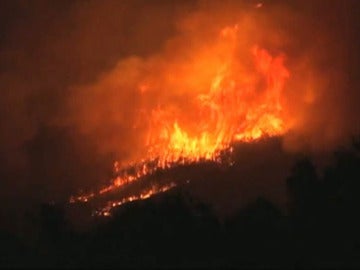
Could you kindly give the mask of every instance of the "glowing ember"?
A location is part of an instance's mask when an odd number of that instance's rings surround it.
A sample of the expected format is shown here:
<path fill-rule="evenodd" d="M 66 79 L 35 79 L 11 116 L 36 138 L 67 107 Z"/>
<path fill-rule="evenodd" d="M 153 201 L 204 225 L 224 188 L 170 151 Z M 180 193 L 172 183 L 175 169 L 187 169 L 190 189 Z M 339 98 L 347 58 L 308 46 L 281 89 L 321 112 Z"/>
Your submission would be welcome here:
<path fill-rule="evenodd" d="M 222 28 L 214 42 L 188 62 L 184 61 L 183 65 L 179 64 L 179 67 L 169 67 L 169 74 L 180 74 L 177 78 L 172 77 L 165 82 L 170 88 L 173 82 L 177 87 L 183 84 L 184 96 L 188 101 L 185 109 L 177 109 L 170 103 L 164 103 L 160 104 L 148 114 L 148 130 L 145 138 L 147 150 L 142 161 L 137 161 L 121 166 L 119 162 L 114 163 L 115 177 L 110 185 L 100 190 L 97 194 L 82 195 L 76 198 L 71 198 L 71 201 L 87 201 L 93 197 L 101 195 L 129 184 L 155 172 L 160 169 L 169 168 L 176 164 L 187 164 L 204 160 L 221 161 L 220 152 L 225 151 L 231 151 L 231 143 L 239 141 L 249 142 L 265 136 L 281 135 L 289 129 L 286 113 L 283 107 L 282 93 L 289 73 L 284 64 L 284 56 L 273 56 L 265 50 L 257 46 L 253 46 L 248 52 L 252 57 L 252 64 L 243 64 L 238 55 L 239 45 L 238 25 Z M 137 195 L 126 197 L 117 202 L 110 202 L 98 214 L 105 216 L 110 215 L 110 208 L 132 201 L 147 198 L 157 193 L 165 191 L 176 184 L 159 188 L 152 188 Z M 138 90 L 142 96 L 156 86 L 146 82 L 139 82 Z"/>
<path fill-rule="evenodd" d="M 128 202 L 131 202 L 137 200 L 143 200 L 148 198 L 158 193 L 164 192 L 176 186 L 174 182 L 164 186 L 159 188 L 160 187 L 153 186 L 149 189 L 147 189 L 143 191 L 138 195 L 134 195 L 127 197 L 124 198 L 118 201 L 109 201 L 106 206 L 94 212 L 94 215 L 102 216 L 107 217 L 107 216 L 111 216 L 111 209 L 114 207 L 122 205 Z"/>

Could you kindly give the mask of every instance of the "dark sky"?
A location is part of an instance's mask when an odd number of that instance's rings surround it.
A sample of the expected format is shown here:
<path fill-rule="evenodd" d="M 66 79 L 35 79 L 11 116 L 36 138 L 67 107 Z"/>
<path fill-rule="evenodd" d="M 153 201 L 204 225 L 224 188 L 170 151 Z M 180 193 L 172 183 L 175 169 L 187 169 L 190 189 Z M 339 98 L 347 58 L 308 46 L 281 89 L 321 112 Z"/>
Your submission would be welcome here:
<path fill-rule="evenodd" d="M 147 57 L 161 52 L 166 41 L 178 34 L 178 22 L 195 12 L 202 11 L 210 18 L 221 2 L 222 13 L 232 9 L 231 17 L 255 5 L 257 1 L 175 1 L 145 0 L 141 1 L 79 0 L 75 1 L 63 0 L 56 1 L 36 0 L 2 0 L 0 4 L 0 87 L 1 91 L 0 106 L 0 196 L 1 200 L 0 219 L 9 225 L 23 214 L 18 210 L 21 205 L 35 205 L 39 202 L 64 199 L 81 188 L 88 188 L 107 180 L 111 174 L 112 162 L 118 154 L 99 150 L 99 144 L 103 144 L 102 139 L 113 132 L 111 125 L 105 125 L 103 133 L 89 136 L 78 135 L 77 120 L 87 126 L 87 119 L 73 120 L 67 109 L 67 104 L 79 87 L 95 84 L 103 74 L 111 73 L 119 61 L 130 56 Z M 335 134 L 330 141 L 333 146 L 356 132 L 359 126 L 358 116 L 359 84 L 359 23 L 360 1 L 321 0 L 315 1 L 263 1 L 262 17 L 275 22 L 273 27 L 280 27 L 288 40 L 284 49 L 293 67 L 298 67 L 296 59 L 315 60 L 310 69 L 316 69 L 323 80 L 329 79 L 330 83 L 323 89 L 325 102 L 309 110 L 313 116 L 309 130 L 299 132 L 285 140 L 285 146 L 300 152 L 302 147 L 321 143 L 324 129 Z M 304 143 L 297 143 L 299 137 L 310 138 Z M 84 93 L 87 97 L 92 95 L 92 91 Z"/>

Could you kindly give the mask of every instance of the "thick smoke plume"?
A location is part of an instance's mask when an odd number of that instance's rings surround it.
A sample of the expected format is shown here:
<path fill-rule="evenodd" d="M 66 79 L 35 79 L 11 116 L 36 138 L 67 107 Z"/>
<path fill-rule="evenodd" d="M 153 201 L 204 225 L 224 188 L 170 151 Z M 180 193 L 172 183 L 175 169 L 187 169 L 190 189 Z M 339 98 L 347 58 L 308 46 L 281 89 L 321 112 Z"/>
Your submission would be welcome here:
<path fill-rule="evenodd" d="M 222 55 L 213 55 L 212 50 L 219 32 L 226 27 L 236 27 L 238 32 L 238 61 L 244 66 L 238 66 L 240 74 L 243 67 L 251 68 L 251 49 L 255 44 L 269 51 L 271 55 L 284 57 L 290 76 L 286 83 L 284 97 L 290 128 L 283 140 L 284 149 L 292 151 L 328 151 L 346 143 L 358 132 L 359 120 L 357 65 L 359 56 L 355 50 L 359 44 L 355 25 L 359 7 L 356 1 L 261 1 L 122 1 L 2 1 L 0 5 L 0 84 L 2 93 L 0 101 L 1 146 L 0 151 L 3 202 L 30 199 L 37 201 L 65 198 L 76 189 L 89 187 L 109 178 L 103 172 L 110 171 L 113 160 L 125 161 L 142 156 L 151 111 L 161 104 L 169 104 L 176 110 L 182 110 L 187 118 L 192 118 L 188 96 L 207 82 L 209 66 L 216 66 Z M 203 61 L 194 61 L 199 56 Z M 227 54 L 227 46 L 222 53 Z"/>
<path fill-rule="evenodd" d="M 346 51 L 346 40 L 342 40 L 332 25 L 296 10 L 296 3 L 293 7 L 274 3 L 268 6 L 252 2 L 214 2 L 204 1 L 197 4 L 191 12 L 183 14 L 174 22 L 174 32 L 151 54 L 144 56 L 136 54 L 121 58 L 114 67 L 102 72 L 94 81 L 86 85 L 71 87 L 69 99 L 70 105 L 69 115 L 70 123 L 84 136 L 92 138 L 101 153 L 114 153 L 118 159 L 128 159 L 141 158 L 144 154 L 147 130 L 153 118 L 152 113 L 157 107 L 166 106 L 168 110 L 177 111 L 184 118 L 193 119 L 199 116 L 192 114 L 191 99 L 205 87 L 209 87 L 210 83 L 234 44 L 218 42 L 219 33 L 225 30 L 232 31 L 237 30 L 236 51 L 233 61 L 242 63 L 236 71 L 241 78 L 243 69 L 251 67 L 251 49 L 255 44 L 265 48 L 275 55 L 286 54 L 286 62 L 291 74 L 283 94 L 289 129 L 284 139 L 285 149 L 299 151 L 308 150 L 313 151 L 333 149 L 358 131 L 354 111 L 350 103 L 353 99 L 347 81 L 346 67 L 348 58 Z M 141 36 L 143 46 L 156 36 Z M 329 12 L 327 7 L 318 7 L 320 12 Z"/>

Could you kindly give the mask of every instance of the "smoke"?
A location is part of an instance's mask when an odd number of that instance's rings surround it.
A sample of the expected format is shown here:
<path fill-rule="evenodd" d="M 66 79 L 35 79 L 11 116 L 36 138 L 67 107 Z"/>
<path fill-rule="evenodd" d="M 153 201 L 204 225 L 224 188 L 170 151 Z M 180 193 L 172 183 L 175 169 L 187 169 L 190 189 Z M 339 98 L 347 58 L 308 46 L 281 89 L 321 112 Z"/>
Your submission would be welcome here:
<path fill-rule="evenodd" d="M 285 86 L 284 98 L 291 128 L 284 138 L 284 149 L 291 151 L 315 151 L 331 150 L 347 142 L 358 130 L 359 124 L 357 64 L 359 55 L 355 50 L 359 43 L 355 26 L 359 5 L 351 1 L 307 1 L 262 1 L 262 6 L 254 1 L 56 1 L 2 1 L 0 5 L 0 84 L 1 88 L 0 111 L 0 152 L 3 201 L 30 197 L 37 202 L 65 197 L 81 187 L 88 187 L 108 179 L 113 159 L 124 161 L 143 155 L 151 111 L 165 103 L 176 114 L 183 112 L 186 119 L 194 118 L 189 97 L 196 91 L 201 91 L 211 74 L 211 68 L 221 64 L 219 59 L 227 56 L 227 46 L 220 55 L 213 55 L 221 44 L 216 38 L 224 27 L 236 25 L 241 38 L 237 40 L 239 63 L 236 70 L 240 73 L 251 66 L 251 49 L 254 44 L 264 48 L 274 56 L 285 55 L 285 64 L 291 74 Z"/>
<path fill-rule="evenodd" d="M 349 55 L 345 53 L 348 45 L 343 32 L 347 27 L 335 29 L 331 20 L 346 8 L 335 2 L 333 7 L 323 7 L 318 4 L 312 7 L 302 4 L 304 10 L 296 11 L 299 6 L 296 2 L 292 6 L 268 2 L 260 8 L 257 3 L 250 1 L 228 1 L 222 2 L 202 1 L 190 13 L 182 14 L 174 21 L 175 31 L 152 53 L 144 57 L 138 54 L 120 58 L 114 67 L 105 71 L 89 84 L 72 87 L 69 99 L 70 105 L 69 116 L 70 122 L 84 136 L 93 138 L 100 153 L 114 153 L 120 161 L 144 156 L 146 136 L 153 110 L 165 107 L 175 115 L 188 119 L 196 119 L 197 115 L 192 114 L 191 99 L 209 85 L 231 50 L 234 43 L 219 43 L 218 36 L 222 29 L 236 27 L 240 38 L 236 39 L 237 46 L 234 61 L 242 63 L 235 72 L 242 76 L 243 70 L 252 66 L 250 49 L 255 45 L 260 45 L 275 55 L 286 54 L 286 64 L 291 74 L 283 94 L 289 130 L 284 139 L 284 148 L 291 151 L 316 151 L 331 150 L 347 141 L 357 130 L 355 107 L 349 110 L 350 102 L 355 99 L 348 84 L 347 69 Z M 156 39 L 156 36 L 142 36 L 144 47 L 149 39 Z M 317 17 L 310 13 L 311 9 L 327 14 Z"/>
<path fill-rule="evenodd" d="M 67 103 L 77 93 L 72 93 L 72 85 L 94 84 L 101 73 L 105 73 L 112 69 L 120 59 L 136 54 L 141 57 L 154 53 L 174 30 L 172 20 L 176 20 L 177 14 L 189 9 L 194 3 L 186 3 L 174 6 L 167 1 L 77 1 L 30 1 L 19 1 L 1 1 L 0 6 L 0 79 L 1 94 L 0 103 L 0 173 L 1 225 L 17 231 L 22 231 L 24 216 L 29 208 L 37 209 L 39 203 L 54 200 L 64 200 L 80 189 L 87 189 L 109 179 L 112 167 L 113 156 L 98 154 L 98 142 L 87 136 L 79 135 L 78 128 L 68 120 Z M 163 20 L 170 22 L 164 25 Z"/>
<path fill-rule="evenodd" d="M 295 116 L 293 129 L 284 137 L 285 149 L 299 151 L 331 151 L 350 142 L 359 132 L 358 105 L 356 105 L 358 98 L 358 81 L 354 75 L 359 71 L 352 61 L 359 57 L 354 49 L 358 41 L 353 35 L 355 30 L 358 26 L 358 21 L 354 19 L 351 9 L 356 10 L 360 7 L 353 2 L 341 3 L 332 0 L 325 5 L 320 1 L 310 5 L 298 5 L 299 10 L 291 20 L 293 27 L 290 32 L 297 33 L 288 35 L 291 45 L 287 48 L 293 79 L 289 81 L 288 90 L 289 113 Z"/>

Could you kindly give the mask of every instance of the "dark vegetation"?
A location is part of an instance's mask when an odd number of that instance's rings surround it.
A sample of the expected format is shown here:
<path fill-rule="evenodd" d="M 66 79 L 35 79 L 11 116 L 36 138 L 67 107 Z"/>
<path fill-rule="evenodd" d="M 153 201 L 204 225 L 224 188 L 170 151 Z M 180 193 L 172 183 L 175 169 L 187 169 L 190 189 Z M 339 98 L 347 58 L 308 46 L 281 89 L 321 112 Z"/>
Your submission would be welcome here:
<path fill-rule="evenodd" d="M 149 267 L 153 266 L 172 267 L 222 266 L 237 267 L 280 267 L 303 268 L 324 267 L 328 268 L 351 267 L 360 267 L 360 145 L 355 143 L 353 149 L 334 153 L 334 163 L 325 169 L 322 175 L 318 175 L 310 159 L 304 158 L 298 161 L 287 181 L 289 201 L 289 212 L 285 214 L 266 199 L 259 198 L 225 221 L 217 219 L 210 207 L 198 202 L 180 189 L 174 190 L 147 200 L 130 203 L 116 209 L 112 218 L 106 222 L 101 222 L 89 231 L 79 232 L 72 230 L 66 222 L 63 207 L 44 203 L 41 210 L 42 226 L 38 240 L 30 245 L 25 245 L 18 239 L 5 233 L 1 235 L 1 252 L 0 258 L 2 266 L 32 266 L 45 267 L 50 266 L 67 267 L 71 266 L 92 267 L 119 267 L 124 266 Z"/>

